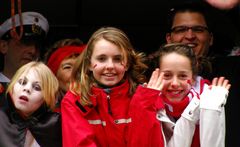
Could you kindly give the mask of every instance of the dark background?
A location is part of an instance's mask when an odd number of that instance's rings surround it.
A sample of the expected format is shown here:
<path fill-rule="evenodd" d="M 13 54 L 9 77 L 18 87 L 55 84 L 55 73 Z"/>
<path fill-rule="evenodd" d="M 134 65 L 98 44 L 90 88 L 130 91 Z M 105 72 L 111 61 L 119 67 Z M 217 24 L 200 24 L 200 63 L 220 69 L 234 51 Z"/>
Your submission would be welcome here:
<path fill-rule="evenodd" d="M 163 0 L 159 1 L 155 0 L 142 1 L 136 0 L 123 0 L 119 1 L 111 0 L 22 0 L 22 11 L 36 11 L 42 13 L 48 20 L 50 25 L 50 29 L 47 40 L 49 45 L 50 44 L 59 39 L 64 38 L 71 38 L 78 37 L 86 43 L 92 33 L 101 26 L 113 26 L 118 27 L 127 33 L 132 43 L 136 49 L 144 52 L 149 53 L 157 49 L 161 44 L 165 42 L 165 39 L 167 16 L 168 11 L 172 6 L 174 4 L 185 0 Z M 237 7 L 230 10 L 209 9 L 209 15 L 211 15 L 214 26 L 214 44 L 211 50 L 215 55 L 227 55 L 232 48 L 237 45 L 240 46 L 240 8 Z M 1 0 L 0 5 L 0 24 L 6 19 L 10 17 L 10 0 Z M 197 2 L 202 0 L 193 0 Z"/>
<path fill-rule="evenodd" d="M 22 0 L 22 11 L 36 11 L 42 13 L 48 20 L 50 25 L 50 29 L 47 40 L 47 47 L 51 45 L 53 42 L 63 38 L 79 38 L 86 44 L 91 34 L 101 26 L 114 26 L 119 28 L 126 32 L 130 39 L 133 45 L 137 50 L 146 52 L 148 54 L 155 51 L 163 43 L 165 43 L 165 35 L 167 28 L 167 14 L 172 5 L 176 3 L 185 1 L 187 0 L 150 0 L 146 1 L 134 0 L 121 0 L 117 1 L 113 0 Z M 213 61 L 215 76 L 224 76 L 228 78 L 232 85 L 226 107 L 226 120 L 227 126 L 226 147 L 240 147 L 239 132 L 240 134 L 240 120 L 238 114 L 240 111 L 240 94 L 239 90 L 240 84 L 240 57 L 226 57 L 234 46 L 240 46 L 240 5 L 230 10 L 220 10 L 213 8 L 208 9 L 209 14 L 214 25 L 213 34 L 214 32 L 214 44 L 211 48 L 211 54 L 218 57 Z M 10 17 L 10 0 L 0 0 L 0 24 L 6 19 Z M 46 50 L 42 50 L 43 54 Z M 191 0 L 194 1 L 201 1 L 199 0 Z"/>

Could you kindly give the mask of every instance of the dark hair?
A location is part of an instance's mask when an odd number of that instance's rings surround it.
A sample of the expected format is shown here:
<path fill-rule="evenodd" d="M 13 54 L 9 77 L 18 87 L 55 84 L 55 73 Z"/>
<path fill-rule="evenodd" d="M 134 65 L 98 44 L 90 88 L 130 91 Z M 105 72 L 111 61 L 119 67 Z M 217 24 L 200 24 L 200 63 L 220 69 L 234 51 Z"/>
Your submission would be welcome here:
<path fill-rule="evenodd" d="M 157 64 L 159 68 L 160 66 L 160 65 L 162 57 L 168 54 L 172 53 L 176 53 L 180 55 L 184 56 L 188 58 L 191 64 L 191 68 L 194 76 L 197 76 L 198 74 L 198 63 L 197 58 L 192 48 L 185 44 L 179 43 L 171 43 L 161 46 L 158 52 L 158 57 Z"/>
<path fill-rule="evenodd" d="M 206 2 L 194 1 L 184 1 L 186 2 L 179 1 L 179 2 L 174 4 L 173 7 L 171 7 L 168 13 L 168 30 L 166 31 L 170 32 L 171 30 L 172 25 L 174 20 L 175 15 L 180 12 L 194 12 L 202 14 L 205 19 L 206 23 L 208 27 L 210 33 L 212 30 L 212 22 L 210 20 L 209 15 L 206 15 L 209 13 L 210 7 Z"/>
<path fill-rule="evenodd" d="M 182 50 L 186 50 L 184 52 L 187 50 L 191 50 L 191 53 L 188 54 L 192 54 L 194 53 L 194 52 L 191 47 L 188 46 L 184 44 L 180 43 L 171 43 L 167 44 L 163 44 L 159 49 L 148 56 L 148 59 L 146 64 L 148 65 L 148 69 L 145 73 L 148 79 L 152 76 L 151 75 L 152 71 L 159 67 L 159 60 L 160 56 L 163 56 L 160 54 L 174 52 L 178 53 Z M 206 77 L 210 76 L 206 74 L 212 73 L 212 67 L 210 61 L 212 59 L 204 56 L 203 57 L 197 58 L 197 56 L 196 59 L 197 64 L 196 67 L 198 68 L 194 69 L 193 70 L 194 74 L 196 74 L 200 75 L 204 77 Z M 173 48 L 187 48 L 185 49 L 178 49 L 180 51 L 175 51 L 176 49 Z M 195 60 L 195 59 L 191 59 L 195 57 L 192 57 L 190 58 L 188 57 L 189 55 L 186 55 L 190 60 Z M 190 56 L 194 56 L 196 55 L 190 55 Z M 184 54 L 186 54 L 185 52 L 183 55 L 185 56 Z M 191 63 L 194 64 L 195 64 L 195 63 Z M 190 51 L 186 51 L 188 52 Z"/>

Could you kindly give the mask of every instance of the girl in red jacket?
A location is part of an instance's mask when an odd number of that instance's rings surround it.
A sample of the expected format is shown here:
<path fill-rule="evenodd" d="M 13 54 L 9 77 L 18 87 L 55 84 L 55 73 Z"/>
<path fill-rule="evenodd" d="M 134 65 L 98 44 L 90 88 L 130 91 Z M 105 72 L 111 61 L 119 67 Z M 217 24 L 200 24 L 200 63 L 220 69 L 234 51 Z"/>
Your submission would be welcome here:
<path fill-rule="evenodd" d="M 112 146 L 116 147 L 133 146 L 156 146 L 163 147 L 163 137 L 161 131 L 161 125 L 154 115 L 150 116 L 147 122 L 136 121 L 135 116 L 132 119 L 132 114 L 141 114 L 141 111 L 130 108 L 132 99 L 138 100 L 145 99 L 154 99 L 154 103 L 146 104 L 146 106 L 151 106 L 157 110 L 163 108 L 163 104 L 161 102 L 155 103 L 155 98 L 159 97 L 159 91 L 141 86 L 137 86 L 145 81 L 145 77 L 143 73 L 147 67 L 142 61 L 143 54 L 135 52 L 126 34 L 117 28 L 109 27 L 104 27 L 96 31 L 91 37 L 85 49 L 79 57 L 73 70 L 72 79 L 70 86 L 70 89 L 66 94 L 61 103 L 62 121 L 63 147 L 77 147 L 92 146 L 107 147 Z M 136 130 L 137 127 L 137 133 L 146 135 L 139 143 L 134 140 L 134 136 L 138 137 L 138 134 L 133 134 Z M 138 124 L 149 124 L 148 121 L 152 123 L 144 128 L 139 128 Z M 131 125 L 132 123 L 136 124 L 135 126 Z M 148 134 L 154 134 L 154 136 Z"/>

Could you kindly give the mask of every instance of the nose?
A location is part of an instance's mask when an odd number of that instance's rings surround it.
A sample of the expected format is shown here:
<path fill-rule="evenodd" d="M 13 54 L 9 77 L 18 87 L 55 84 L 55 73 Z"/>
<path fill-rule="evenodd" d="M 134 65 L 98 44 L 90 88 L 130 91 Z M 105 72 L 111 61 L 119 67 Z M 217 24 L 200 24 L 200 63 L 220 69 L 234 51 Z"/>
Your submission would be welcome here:
<path fill-rule="evenodd" d="M 195 39 L 196 35 L 190 27 L 185 33 L 185 38 L 187 39 L 191 39 L 189 40 L 194 39 Z"/>
<path fill-rule="evenodd" d="M 112 60 L 110 59 L 109 59 L 106 64 L 106 68 L 108 69 L 112 69 L 114 66 L 114 64 Z"/>
<path fill-rule="evenodd" d="M 23 91 L 29 93 L 31 92 L 31 84 L 29 83 L 25 85 L 24 84 Z"/>
<path fill-rule="evenodd" d="M 180 81 L 176 78 L 178 77 L 174 77 L 171 82 L 171 86 L 174 88 L 178 88 L 180 85 Z"/>

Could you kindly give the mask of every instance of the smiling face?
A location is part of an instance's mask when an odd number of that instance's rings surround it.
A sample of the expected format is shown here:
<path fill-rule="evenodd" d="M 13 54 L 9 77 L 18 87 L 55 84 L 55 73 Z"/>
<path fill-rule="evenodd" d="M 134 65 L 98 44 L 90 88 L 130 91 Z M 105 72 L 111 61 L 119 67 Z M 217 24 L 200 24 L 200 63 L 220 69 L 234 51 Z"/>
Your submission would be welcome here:
<path fill-rule="evenodd" d="M 29 116 L 39 108 L 43 103 L 44 102 L 43 95 L 40 78 L 39 77 L 35 70 L 31 69 L 26 73 L 22 74 L 14 85 L 13 87 L 12 98 L 14 105 L 16 108 L 20 113 L 21 114 L 26 117 Z"/>
<path fill-rule="evenodd" d="M 193 80 L 193 75 L 190 60 L 186 57 L 182 55 L 175 53 L 170 53 L 163 56 L 162 57 L 160 61 L 160 72 L 163 72 L 164 74 L 163 78 L 164 80 L 164 85 L 163 87 L 162 94 L 171 101 L 181 101 L 188 93 L 190 89 L 190 84 Z"/>
<path fill-rule="evenodd" d="M 123 54 L 119 47 L 110 42 L 105 40 L 106 39 L 101 39 L 96 42 L 93 51 L 91 58 L 91 64 L 89 68 L 90 72 L 91 70 L 94 77 L 96 81 L 105 86 L 111 87 L 117 84 L 123 79 L 124 75 L 127 70 L 127 64 L 125 60 L 124 59 Z"/>
<path fill-rule="evenodd" d="M 172 26 L 172 32 L 167 34 L 166 37 L 167 43 L 171 43 L 175 42 L 182 43 L 186 44 L 192 47 L 197 57 L 199 57 L 203 55 L 206 55 L 210 46 L 212 45 L 213 41 L 213 37 L 211 33 L 206 29 L 207 25 L 203 15 L 199 13 L 195 12 L 190 12 L 186 11 L 188 12 L 179 12 L 175 15 Z M 192 28 L 190 29 L 178 29 L 180 28 Z"/>

